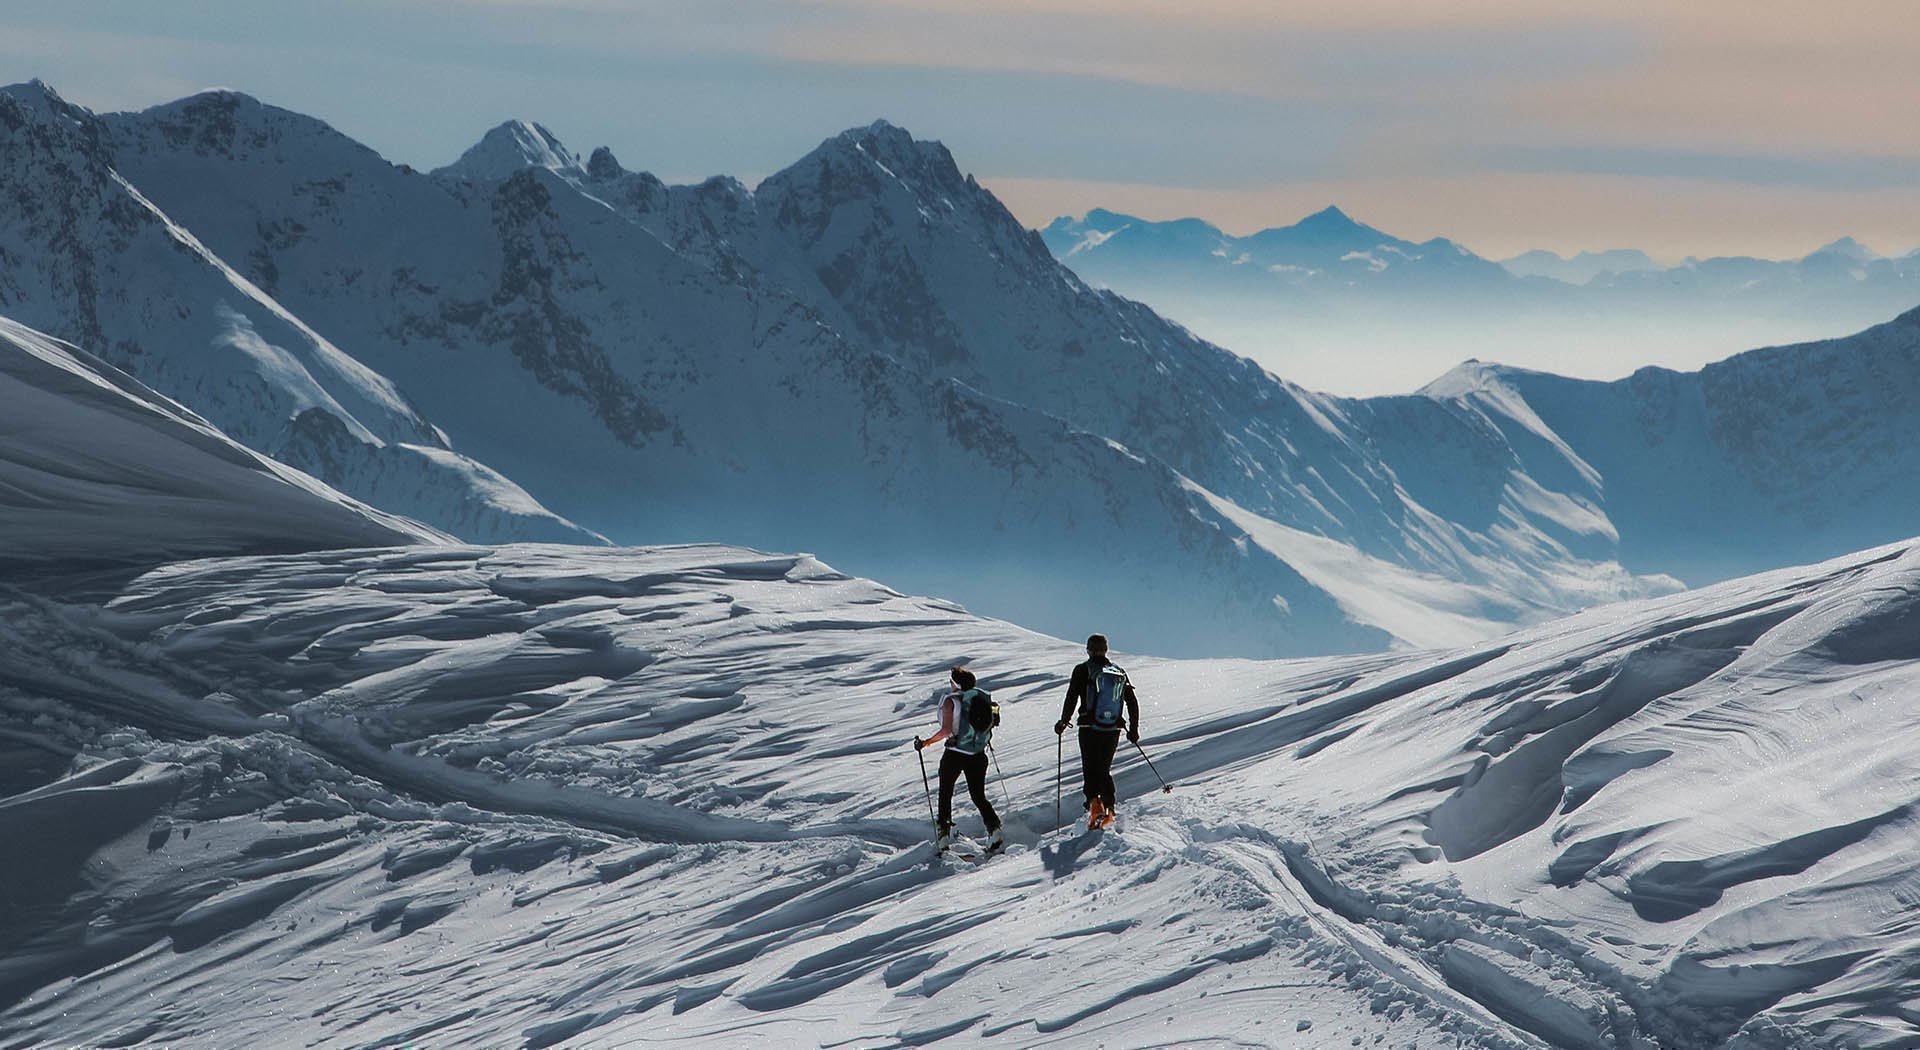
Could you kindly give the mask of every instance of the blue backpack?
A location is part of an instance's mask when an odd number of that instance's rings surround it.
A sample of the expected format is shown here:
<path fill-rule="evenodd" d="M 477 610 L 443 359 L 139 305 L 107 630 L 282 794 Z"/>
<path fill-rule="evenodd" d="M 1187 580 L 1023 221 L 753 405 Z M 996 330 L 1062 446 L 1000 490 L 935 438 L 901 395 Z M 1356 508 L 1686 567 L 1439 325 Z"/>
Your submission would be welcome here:
<path fill-rule="evenodd" d="M 963 691 L 957 701 L 956 727 L 950 741 L 952 747 L 977 754 L 991 746 L 991 731 L 1000 724 L 999 705 L 986 690 L 974 688 Z"/>
<path fill-rule="evenodd" d="M 1119 727 L 1123 719 L 1123 703 L 1128 684 L 1126 672 L 1116 665 L 1109 663 L 1097 671 L 1090 671 L 1083 723 L 1099 729 L 1111 729 Z"/>

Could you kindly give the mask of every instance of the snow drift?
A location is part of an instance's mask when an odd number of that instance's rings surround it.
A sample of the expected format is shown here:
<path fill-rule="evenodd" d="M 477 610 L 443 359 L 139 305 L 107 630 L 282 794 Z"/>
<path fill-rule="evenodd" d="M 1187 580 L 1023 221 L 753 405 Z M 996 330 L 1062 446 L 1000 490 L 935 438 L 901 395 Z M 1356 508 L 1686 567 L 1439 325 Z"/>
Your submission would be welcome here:
<path fill-rule="evenodd" d="M 48 581 L 0 599 L 0 741 L 8 895 L 0 929 L 0 1022 L 15 1043 L 370 1046 L 416 1042 L 503 1045 L 923 1045 L 988 1037 L 1000 1045 L 1390 1045 L 1398 1047 L 1891 1047 L 1912 1045 L 1915 811 L 1920 546 L 1907 543 L 1665 598 L 1598 609 L 1467 649 L 1288 662 L 1122 659 L 1142 691 L 1145 744 L 1173 793 L 1132 753 L 1121 758 L 1122 833 L 1055 833 L 1052 723 L 1077 647 L 837 573 L 811 558 L 712 546 L 614 550 L 465 547 L 212 559 L 153 570 L 99 599 Z M 966 661 L 1003 703 L 994 784 L 1014 845 L 984 867 L 930 863 L 925 798 L 908 736 L 925 729 L 946 666 Z"/>

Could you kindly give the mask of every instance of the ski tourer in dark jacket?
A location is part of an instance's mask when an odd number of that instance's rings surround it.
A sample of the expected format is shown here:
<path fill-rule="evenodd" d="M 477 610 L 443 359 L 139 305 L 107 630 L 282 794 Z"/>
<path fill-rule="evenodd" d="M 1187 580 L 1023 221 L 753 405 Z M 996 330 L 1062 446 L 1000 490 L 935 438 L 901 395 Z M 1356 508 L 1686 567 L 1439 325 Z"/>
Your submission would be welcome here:
<path fill-rule="evenodd" d="M 1083 771 L 1083 790 L 1089 815 L 1088 828 L 1104 827 L 1112 823 L 1117 799 L 1111 767 L 1122 731 L 1132 743 L 1139 740 L 1139 709 L 1136 695 L 1124 671 L 1107 659 L 1107 639 L 1096 633 L 1087 639 L 1088 660 L 1074 667 L 1056 733 L 1061 735 L 1077 714 Z"/>

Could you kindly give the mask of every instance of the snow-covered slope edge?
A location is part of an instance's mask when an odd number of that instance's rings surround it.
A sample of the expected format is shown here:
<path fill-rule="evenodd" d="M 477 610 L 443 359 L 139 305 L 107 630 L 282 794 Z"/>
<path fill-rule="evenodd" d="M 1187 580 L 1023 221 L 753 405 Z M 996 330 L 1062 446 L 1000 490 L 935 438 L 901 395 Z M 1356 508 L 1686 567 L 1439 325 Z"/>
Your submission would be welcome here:
<path fill-rule="evenodd" d="M 1173 793 L 1134 754 L 1122 757 L 1123 834 L 1055 835 L 1052 723 L 1076 647 L 833 572 L 812 559 L 714 547 L 619 550 L 464 548 L 209 560 L 149 572 L 103 606 L 14 592 L 0 621 L 1 833 L 36 849 L 0 852 L 10 894 L 0 905 L 0 1020 L 24 1042 L 60 1043 L 629 1045 L 633 1042 L 918 1045 L 958 1036 L 1021 1046 L 1065 1043 L 1704 1048 L 1905 1046 L 1919 945 L 1908 914 L 1920 720 L 1908 702 L 1919 676 L 1920 547 L 1911 542 L 1675 596 L 1600 609 L 1465 650 L 1288 662 L 1124 660 L 1145 698 L 1144 742 Z M 981 868 L 928 865 L 925 798 L 908 736 L 927 728 L 930 690 L 964 660 L 1002 700 L 994 795 L 1013 831 L 1009 853 Z"/>
<path fill-rule="evenodd" d="M 0 563 L 119 562 L 148 563 L 205 555 L 452 542 L 444 533 L 351 500 L 307 476 L 236 444 L 203 420 L 83 351 L 0 317 L 0 527 Z"/>
<path fill-rule="evenodd" d="M 1570 463 L 1596 478 L 1595 501 L 1618 534 L 1615 549 L 1621 562 L 1636 572 L 1665 571 L 1694 586 L 1890 542 L 1920 529 L 1920 489 L 1909 482 L 1920 470 L 1920 308 L 1857 333 L 1820 342 L 1749 350 L 1690 373 L 1647 367 L 1622 380 L 1604 383 L 1475 362 L 1465 363 L 1421 391 L 1424 396 L 1500 431 L 1525 465 L 1523 476 L 1540 478 L 1556 489 L 1555 467 Z M 1400 453 L 1387 452 L 1402 477 L 1419 473 Z"/>

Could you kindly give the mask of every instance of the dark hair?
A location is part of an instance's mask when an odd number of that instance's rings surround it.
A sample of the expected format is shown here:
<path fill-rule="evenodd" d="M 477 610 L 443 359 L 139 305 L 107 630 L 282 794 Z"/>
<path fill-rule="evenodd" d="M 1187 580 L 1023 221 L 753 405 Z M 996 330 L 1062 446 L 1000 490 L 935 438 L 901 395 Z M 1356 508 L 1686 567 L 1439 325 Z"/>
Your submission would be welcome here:
<path fill-rule="evenodd" d="M 976 676 L 964 667 L 956 666 L 951 669 L 951 679 L 963 689 L 972 689 L 976 683 Z"/>
<path fill-rule="evenodd" d="M 1107 650 L 1108 646 L 1108 642 L 1106 638 L 1103 634 L 1096 633 L 1089 636 L 1086 643 L 1087 648 L 1091 650 L 1096 649 L 1103 651 Z"/>

